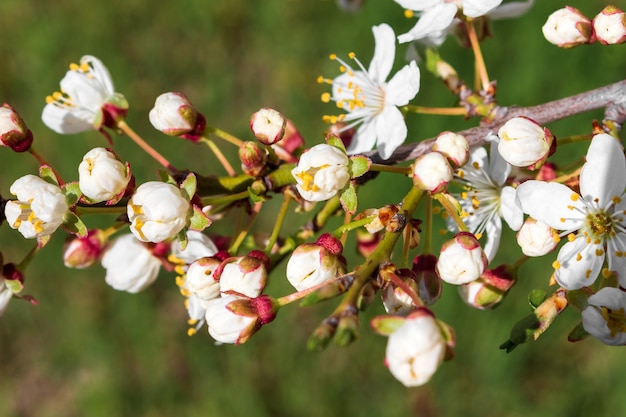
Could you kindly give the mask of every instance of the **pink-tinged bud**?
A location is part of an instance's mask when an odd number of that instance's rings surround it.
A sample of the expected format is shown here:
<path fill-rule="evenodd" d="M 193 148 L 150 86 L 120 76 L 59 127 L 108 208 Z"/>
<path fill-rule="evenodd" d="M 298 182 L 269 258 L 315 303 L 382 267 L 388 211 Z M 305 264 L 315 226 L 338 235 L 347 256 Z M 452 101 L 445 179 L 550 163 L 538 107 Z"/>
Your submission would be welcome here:
<path fill-rule="evenodd" d="M 444 155 L 438 152 L 430 152 L 417 158 L 412 167 L 412 176 L 414 185 L 424 190 L 434 193 L 438 193 L 444 191 L 453 176 L 453 172 L 452 168 Z"/>
<path fill-rule="evenodd" d="M 451 132 L 442 132 L 437 137 L 432 147 L 432 150 L 439 152 L 445 156 L 454 166 L 459 167 L 464 166 L 469 157 L 469 144 L 466 138 L 462 135 Z"/>
<path fill-rule="evenodd" d="M 592 38 L 592 25 L 590 20 L 574 7 L 568 6 L 553 12 L 548 18 L 542 29 L 545 38 L 551 43 L 563 48 L 568 48 L 579 45 L 589 43 Z"/>
<path fill-rule="evenodd" d="M 264 288 L 267 281 L 267 259 L 261 259 L 257 256 L 249 255 L 229 258 L 225 260 L 216 272 L 219 278 L 220 286 L 220 291 L 222 295 L 227 294 L 252 298 L 259 296 Z"/>
<path fill-rule="evenodd" d="M 271 146 L 278 158 L 289 163 L 297 162 L 297 156 L 301 151 L 305 143 L 304 139 L 291 120 L 286 119 L 285 132 L 282 138 L 276 143 Z"/>
<path fill-rule="evenodd" d="M 499 139 L 498 150 L 503 159 L 513 166 L 526 167 L 531 170 L 538 169 L 555 150 L 556 143 L 554 135 L 546 128 L 542 128 L 538 123 L 531 119 L 523 116 L 511 118 L 499 129 L 498 134 Z"/>
<path fill-rule="evenodd" d="M 149 113 L 149 119 L 154 128 L 167 135 L 174 136 L 178 136 L 192 132 L 196 126 L 198 119 L 198 111 L 190 102 L 184 94 L 176 92 L 161 93 L 157 98 L 154 106 Z"/>
<path fill-rule="evenodd" d="M 297 247 L 293 252 L 288 262 L 286 272 L 287 279 L 296 290 L 301 291 L 318 285 L 336 278 L 342 274 L 345 266 L 345 259 L 341 255 L 343 247 L 340 241 L 327 233 L 320 236 L 315 243 L 303 244 Z"/>
<path fill-rule="evenodd" d="M 280 112 L 270 108 L 262 108 L 251 116 L 250 121 L 250 127 L 258 141 L 265 145 L 271 145 L 276 143 L 282 139 L 285 133 L 286 120 Z"/>
<path fill-rule="evenodd" d="M 626 345 L 626 293 L 620 288 L 604 287 L 587 299 L 588 305 L 582 312 L 582 321 L 584 330 L 607 345 L 620 346 Z"/>
<path fill-rule="evenodd" d="M 238 154 L 243 172 L 248 175 L 256 177 L 260 175 L 264 169 L 267 163 L 267 153 L 263 146 L 258 143 L 250 141 L 246 141 L 239 147 Z"/>
<path fill-rule="evenodd" d="M 357 229 L 356 233 L 357 245 L 357 252 L 365 258 L 369 257 L 376 248 L 382 239 L 382 233 L 369 233 L 367 230 Z"/>
<path fill-rule="evenodd" d="M 75 237 L 70 235 L 64 245 L 63 254 L 64 265 L 69 268 L 83 269 L 89 267 L 99 260 L 106 246 L 107 239 L 102 231 L 98 229 L 88 230 L 87 236 L 83 237 Z"/>
<path fill-rule="evenodd" d="M 626 13 L 615 6 L 609 5 L 604 8 L 593 20 L 593 27 L 595 35 L 598 41 L 605 45 L 611 45 L 624 43 L 626 40 Z"/>
<path fill-rule="evenodd" d="M 84 196 L 88 199 L 90 203 L 94 203 L 106 201 L 110 204 L 114 204 L 122 198 L 133 183 L 131 183 L 132 176 L 129 163 L 123 163 L 115 153 L 105 148 L 98 147 L 89 151 L 84 157 L 78 168 L 79 180 L 79 187 Z"/>
<path fill-rule="evenodd" d="M 21 117 L 9 104 L 5 103 L 0 108 L 0 145 L 11 148 L 14 152 L 22 152 L 27 151 L 31 147 L 33 140 L 32 132 L 28 129 L 24 121 Z"/>
<path fill-rule="evenodd" d="M 188 290 L 190 294 L 203 301 L 208 301 L 218 297 L 220 294 L 220 288 L 219 277 L 216 272 L 221 264 L 221 261 L 213 257 L 203 257 L 191 263 L 186 272 L 184 287 Z"/>
<path fill-rule="evenodd" d="M 479 243 L 473 234 L 466 232 L 460 232 L 452 239 L 447 242 L 442 246 L 436 268 L 438 274 L 441 279 L 451 284 L 458 285 L 465 284 L 479 278 L 485 270 L 488 264 L 488 260 Z"/>
<path fill-rule="evenodd" d="M 441 297 L 442 289 L 441 279 L 440 279 L 436 270 L 437 258 L 434 254 L 423 254 L 415 257 L 413 261 L 412 271 L 415 275 L 415 279 L 417 283 L 418 295 L 425 305 L 431 305 Z"/>
<path fill-rule="evenodd" d="M 521 248 L 523 253 L 527 256 L 535 257 L 542 256 L 554 250 L 560 240 L 558 232 L 546 224 L 530 217 L 528 217 L 520 229 L 517 234 L 517 243 Z"/>
<path fill-rule="evenodd" d="M 469 305 L 478 309 L 491 309 L 498 306 L 515 283 L 517 279 L 507 265 L 502 265 L 494 269 L 486 270 L 481 277 L 473 281 L 458 287 L 462 299 Z"/>
<path fill-rule="evenodd" d="M 387 273 L 393 273 L 397 278 L 395 279 L 402 281 L 407 288 L 411 290 L 412 294 L 408 293 L 401 287 L 391 280 L 387 280 L 382 290 L 381 295 L 384 308 L 387 313 L 397 315 L 407 315 L 418 307 L 412 298 L 418 294 L 418 287 L 412 270 L 403 269 L 395 270 L 394 266 L 394 270 L 386 272 L 381 268 L 380 272 L 384 279 Z"/>

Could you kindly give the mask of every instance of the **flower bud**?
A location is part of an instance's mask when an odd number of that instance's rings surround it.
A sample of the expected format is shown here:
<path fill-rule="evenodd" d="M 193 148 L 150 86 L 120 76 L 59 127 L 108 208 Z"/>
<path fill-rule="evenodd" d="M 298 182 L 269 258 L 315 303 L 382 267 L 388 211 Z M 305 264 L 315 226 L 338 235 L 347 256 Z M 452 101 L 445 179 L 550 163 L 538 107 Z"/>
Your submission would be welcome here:
<path fill-rule="evenodd" d="M 99 147 L 91 150 L 84 155 L 83 159 L 78 168 L 79 178 L 79 187 L 84 196 L 94 203 L 105 201 L 113 201 L 118 200 L 123 196 L 128 185 L 131 179 L 130 166 L 122 163 L 116 154 L 104 148 Z"/>
<path fill-rule="evenodd" d="M 598 41 L 606 45 L 620 44 L 626 42 L 626 13 L 615 6 L 609 5 L 604 8 L 599 14 L 594 17 L 593 22 L 593 27 L 595 35 Z"/>
<path fill-rule="evenodd" d="M 222 264 L 218 273 L 220 284 L 220 290 L 222 294 L 229 294 L 253 298 L 259 296 L 264 288 L 266 283 L 268 274 L 267 267 L 269 261 L 260 251 L 254 251 L 248 255 L 230 258 L 226 259 Z"/>
<path fill-rule="evenodd" d="M 136 293 L 146 288 L 156 280 L 161 266 L 161 261 L 156 257 L 152 253 L 143 243 L 139 241 L 131 234 L 126 234 L 120 236 L 112 241 L 103 254 L 101 261 L 102 266 L 106 269 L 105 282 L 116 290 L 125 291 L 131 293 Z"/>
<path fill-rule="evenodd" d="M 478 241 L 473 234 L 466 232 L 460 232 L 452 239 L 447 242 L 442 246 L 436 268 L 438 274 L 441 279 L 451 284 L 458 285 L 465 284 L 478 278 L 482 275 L 486 268 L 488 260 L 481 247 Z"/>
<path fill-rule="evenodd" d="M 173 237 L 186 226 L 190 203 L 182 195 L 179 189 L 172 184 L 156 181 L 149 181 L 139 186 L 129 201 L 127 207 L 127 214 L 131 223 L 130 230 L 140 241 L 158 243 Z"/>
<path fill-rule="evenodd" d="M 191 263 L 186 273 L 185 283 L 185 287 L 189 292 L 200 300 L 205 301 L 209 301 L 220 296 L 220 287 L 219 278 L 216 273 L 221 263 L 218 259 L 211 257 L 203 257 Z"/>
<path fill-rule="evenodd" d="M 431 315 L 421 309 L 408 316 L 400 326 L 389 336 L 386 348 L 385 363 L 394 377 L 407 387 L 420 386 L 429 381 L 446 356 L 447 344 L 442 334 L 442 330 L 436 319 Z"/>
<path fill-rule="evenodd" d="M 250 127 L 258 141 L 265 145 L 271 145 L 281 140 L 285 134 L 286 120 L 280 112 L 270 108 L 262 108 L 251 116 L 250 121 Z"/>
<path fill-rule="evenodd" d="M 21 117 L 9 104 L 5 103 L 0 108 L 0 145 L 8 147 L 17 152 L 22 152 L 26 151 L 30 148 L 33 141 L 33 137 L 32 133 L 27 127 L 24 121 Z"/>
<path fill-rule="evenodd" d="M 359 254 L 365 258 L 369 257 L 373 252 L 376 248 L 382 239 L 382 233 L 370 233 L 366 230 L 360 229 L 356 229 L 356 247 Z"/>
<path fill-rule="evenodd" d="M 454 166 L 459 167 L 465 165 L 469 157 L 469 144 L 466 138 L 462 135 L 451 132 L 443 132 L 438 135 L 432 147 L 432 150 L 439 152 L 445 156 Z"/>
<path fill-rule="evenodd" d="M 198 112 L 185 95 L 175 92 L 170 92 L 159 95 L 156 100 L 154 106 L 149 113 L 149 119 L 154 128 L 169 136 L 177 136 L 189 133 L 195 128 L 198 118 Z"/>
<path fill-rule="evenodd" d="M 17 200 L 7 201 L 5 207 L 5 216 L 10 227 L 19 231 L 26 239 L 48 236 L 55 232 L 62 222 L 65 214 L 68 210 L 68 206 L 62 190 L 57 186 L 47 182 L 39 177 L 29 174 L 18 179 L 10 186 L 10 192 L 17 196 Z"/>
<path fill-rule="evenodd" d="M 412 167 L 412 176 L 415 186 L 432 193 L 438 193 L 444 191 L 453 176 L 453 172 L 452 168 L 444 155 L 438 152 L 430 152 L 417 158 Z"/>
<path fill-rule="evenodd" d="M 517 234 L 517 243 L 521 248 L 523 253 L 527 256 L 535 257 L 542 256 L 554 250 L 560 239 L 557 231 L 553 229 L 543 222 L 530 217 L 528 217 L 520 229 Z"/>
<path fill-rule="evenodd" d="M 350 178 L 350 174 L 348 170 L 349 160 L 346 154 L 338 148 L 327 144 L 320 144 L 311 148 L 302 154 L 296 167 L 291 172 L 297 182 L 296 186 L 303 199 L 310 202 L 323 201 L 327 200 L 333 197 L 348 184 Z"/>
<path fill-rule="evenodd" d="M 498 145 L 498 151 L 505 160 L 512 165 L 520 167 L 527 167 L 532 170 L 540 167 L 553 150 L 552 146 L 555 138 L 547 128 L 543 128 L 533 120 L 526 117 L 520 116 L 509 120 L 498 130 L 498 136 L 500 139 Z"/>
<path fill-rule="evenodd" d="M 338 277 L 342 274 L 345 264 L 345 260 L 341 255 L 343 249 L 342 242 L 327 233 L 320 236 L 315 243 L 303 244 L 297 247 L 293 252 L 288 262 L 286 270 L 286 275 L 288 280 L 297 291 L 301 291 L 315 286 Z"/>
<path fill-rule="evenodd" d="M 568 48 L 590 42 L 592 35 L 591 21 L 578 10 L 570 5 L 553 12 L 548 18 L 542 29 L 545 38 L 551 43 L 563 48 Z"/>
<path fill-rule="evenodd" d="M 417 307 L 413 301 L 413 297 L 402 288 L 394 283 L 393 281 L 387 281 L 383 287 L 381 295 L 384 308 L 387 313 L 397 315 L 407 315 Z M 418 294 L 417 282 L 415 281 L 414 274 L 409 270 L 404 270 L 400 269 L 392 272 L 397 276 L 397 279 L 402 281 L 408 288 L 412 290 L 414 295 Z M 381 269 L 381 274 L 384 274 L 382 267 Z"/>
<path fill-rule="evenodd" d="M 412 270 L 415 275 L 415 279 L 417 283 L 418 295 L 425 305 L 431 305 L 441 297 L 442 289 L 441 279 L 439 277 L 436 270 L 437 258 L 434 254 L 422 254 L 415 257 L 413 261 Z"/>
<path fill-rule="evenodd" d="M 604 287 L 587 299 L 588 305 L 582 312 L 582 321 L 584 329 L 590 334 L 604 343 L 608 345 L 619 346 L 626 345 L 626 302 L 626 293 L 619 288 L 608 287 Z"/>
<path fill-rule="evenodd" d="M 248 175 L 256 177 L 260 175 L 265 167 L 267 162 L 267 153 L 263 146 L 255 142 L 246 141 L 239 147 L 238 154 L 243 172 Z"/>
<path fill-rule="evenodd" d="M 495 269 L 486 270 L 478 279 L 458 287 L 459 293 L 464 301 L 469 305 L 478 309 L 490 309 L 498 306 L 515 283 L 516 279 L 511 270 L 505 265 L 501 265 Z"/>
<path fill-rule="evenodd" d="M 88 231 L 87 235 L 83 237 L 76 237 L 69 235 L 63 249 L 63 255 L 64 265 L 69 268 L 83 269 L 90 266 L 99 260 L 105 248 L 107 240 L 102 230 L 96 229 Z"/>
<path fill-rule="evenodd" d="M 273 321 L 276 316 L 277 309 L 273 301 L 269 296 L 263 295 L 255 298 L 245 299 L 230 295 L 227 295 L 208 302 L 206 312 L 206 319 L 209 333 L 218 343 L 229 343 L 238 344 L 245 343 L 263 325 Z"/>

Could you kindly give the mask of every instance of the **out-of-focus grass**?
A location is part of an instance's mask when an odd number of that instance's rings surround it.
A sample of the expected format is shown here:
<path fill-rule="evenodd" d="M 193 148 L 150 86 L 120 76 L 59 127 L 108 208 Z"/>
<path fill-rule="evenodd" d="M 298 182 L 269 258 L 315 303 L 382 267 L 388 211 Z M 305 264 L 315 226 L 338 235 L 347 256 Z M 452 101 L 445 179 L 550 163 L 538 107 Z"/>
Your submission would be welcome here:
<path fill-rule="evenodd" d="M 116 292 L 104 284 L 101 267 L 80 271 L 63 269 L 60 257 L 62 238 L 56 235 L 27 270 L 26 292 L 40 299 L 37 308 L 15 299 L 0 322 L 0 416 L 215 416 L 409 416 L 487 416 L 624 415 L 621 351 L 590 340 L 573 346 L 564 339 L 578 317 L 570 310 L 537 343 L 520 347 L 507 356 L 497 348 L 514 322 L 529 312 L 524 297 L 534 287 L 546 288 L 550 260 L 542 260 L 523 266 L 519 284 L 501 307 L 492 312 L 470 310 L 459 301 L 453 287 L 444 287 L 444 300 L 435 307 L 436 314 L 455 328 L 457 337 L 456 359 L 443 365 L 428 386 L 408 390 L 394 380 L 383 365 L 385 339 L 368 331 L 367 318 L 382 312 L 376 305 L 363 316 L 361 340 L 346 349 L 332 347 L 319 354 L 305 350 L 307 336 L 334 303 L 306 309 L 289 307 L 244 346 L 216 346 L 204 332 L 190 339 L 186 335 L 186 314 L 171 275 L 163 274 L 154 286 L 137 296 Z M 371 26 L 387 21 L 399 34 L 414 24 L 392 0 L 369 0 L 361 12 L 351 15 L 338 10 L 333 1 L 273 0 L 250 2 L 245 0 L 179 1 L 106 0 L 78 1 L 4 0 L 0 5 L 1 30 L 0 91 L 2 99 L 20 111 L 35 134 L 35 146 L 68 179 L 76 179 L 76 166 L 87 149 L 107 144 L 94 132 L 63 138 L 46 129 L 38 119 L 46 96 L 55 90 L 68 65 L 84 54 L 97 55 L 109 67 L 118 89 L 131 103 L 129 123 L 177 166 L 186 166 L 204 173 L 221 171 L 214 158 L 203 148 L 155 133 L 147 121 L 147 114 L 159 92 L 184 91 L 201 110 L 211 124 L 249 139 L 248 116 L 262 106 L 276 107 L 293 120 L 311 144 L 322 141 L 321 115 L 335 110 L 318 99 L 324 88 L 314 82 L 318 75 L 336 76 L 337 64 L 327 59 L 328 54 L 355 51 L 366 65 L 372 54 Z M 498 80 L 498 98 L 502 104 L 533 105 L 623 79 L 624 47 L 589 46 L 565 51 L 545 43 L 539 30 L 548 14 L 562 3 L 540 1 L 526 18 L 493 23 L 494 38 L 483 43 L 491 78 Z M 361 207 L 397 201 L 410 184 L 384 173 L 364 191 Z M 37 171 L 33 159 L 0 149 L 0 191 L 5 197 L 14 178 Z M 418 140 L 468 125 L 458 119 L 409 115 L 410 140 Z M 126 138 L 114 138 L 116 151 L 131 162 L 139 181 L 153 179 L 156 166 Z M 422 105 L 452 105 L 454 101 L 424 69 L 423 84 L 415 103 Z M 6 260 L 18 262 L 31 245 L 4 224 L 0 232 L 0 244 Z M 470 53 L 449 39 L 441 52 L 468 81 L 472 76 Z M 557 137 L 588 131 L 590 119 L 602 117 L 598 111 L 551 125 Z M 604 6 L 600 0 L 569 3 L 592 16 Z M 279 267 L 270 288 L 277 296 L 289 292 Z M 520 252 L 509 244 L 498 260 L 511 263 Z M 406 48 L 399 46 L 397 67 Z"/>

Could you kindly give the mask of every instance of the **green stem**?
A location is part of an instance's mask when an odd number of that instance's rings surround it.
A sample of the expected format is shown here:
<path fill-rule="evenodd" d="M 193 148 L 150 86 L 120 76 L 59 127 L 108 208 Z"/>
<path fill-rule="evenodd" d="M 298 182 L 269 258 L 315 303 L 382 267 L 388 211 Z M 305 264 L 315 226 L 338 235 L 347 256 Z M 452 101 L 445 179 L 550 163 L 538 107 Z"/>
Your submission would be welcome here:
<path fill-rule="evenodd" d="M 334 237 L 339 238 L 344 234 L 357 228 L 369 224 L 373 220 L 375 216 L 368 217 L 357 220 L 344 224 L 340 226 L 331 233 Z"/>
<path fill-rule="evenodd" d="M 44 165 L 50 167 L 60 185 L 61 185 L 65 184 L 62 178 L 58 172 L 45 160 L 41 154 L 40 154 L 31 146 L 28 150 L 29 153 L 37 160 L 40 165 Z"/>
<path fill-rule="evenodd" d="M 467 226 L 463 221 L 460 216 L 457 209 L 449 199 L 442 193 L 436 193 L 431 196 L 436 199 L 444 208 L 448 214 L 455 222 L 459 230 L 459 231 L 466 232 L 469 230 Z"/>
<path fill-rule="evenodd" d="M 212 140 L 208 139 L 205 137 L 201 137 L 200 140 L 208 146 L 210 150 L 211 150 L 227 172 L 229 176 L 233 177 L 237 175 L 235 171 L 229 162 L 221 151 Z"/>
<path fill-rule="evenodd" d="M 425 222 L 423 222 L 425 229 L 423 233 L 422 246 L 422 253 L 426 254 L 431 253 L 432 239 L 433 222 L 432 213 L 433 209 L 432 204 L 432 199 L 428 198 L 426 204 L 426 213 Z"/>
<path fill-rule="evenodd" d="M 589 141 L 590 141 L 593 135 L 588 134 L 590 135 L 580 135 L 572 136 L 564 138 L 557 139 L 557 147 L 563 145 L 580 142 Z"/>
<path fill-rule="evenodd" d="M 268 255 L 270 254 L 279 236 L 280 231 L 285 219 L 287 212 L 288 207 L 291 200 L 291 193 L 284 193 L 284 199 L 282 204 L 271 235 L 269 239 L 266 247 L 264 252 Z"/>
<path fill-rule="evenodd" d="M 420 114 L 440 115 L 457 116 L 467 116 L 467 110 L 463 107 L 454 107 L 448 108 L 419 106 L 413 105 L 406 105 L 401 107 L 401 110 L 406 113 L 410 112 Z"/>
<path fill-rule="evenodd" d="M 105 214 L 110 213 L 117 214 L 126 213 L 127 209 L 126 205 L 122 206 L 76 206 L 76 214 L 80 216 L 84 214 Z"/>
<path fill-rule="evenodd" d="M 22 260 L 16 267 L 19 271 L 23 273 L 25 269 L 26 269 L 30 262 L 34 257 L 34 256 L 40 248 L 39 245 L 35 245 L 27 254 Z"/>
<path fill-rule="evenodd" d="M 231 245 L 228 251 L 232 256 L 237 253 L 241 245 L 244 241 L 246 237 L 249 233 L 253 224 L 257 217 L 260 211 L 261 205 L 262 207 L 262 202 L 255 204 L 253 208 L 252 214 L 249 216 L 248 221 L 244 227 L 239 233 Z"/>
<path fill-rule="evenodd" d="M 246 190 L 247 191 L 242 191 L 237 193 L 231 194 L 215 197 L 205 197 L 201 199 L 203 206 L 212 205 L 226 204 L 245 199 L 249 197 L 250 193 Z"/>
<path fill-rule="evenodd" d="M 130 127 L 124 120 L 118 121 L 117 127 L 130 138 L 149 155 L 164 167 L 168 169 L 172 173 L 177 173 L 179 172 L 166 158 L 153 148 L 146 142 L 135 132 Z"/>
<path fill-rule="evenodd" d="M 392 165 L 377 164 L 373 163 L 370 167 L 370 171 L 386 172 L 399 173 L 405 175 L 409 175 L 411 172 L 411 168 L 409 167 L 391 166 Z"/>
<path fill-rule="evenodd" d="M 205 127 L 205 133 L 211 133 L 220 138 L 238 147 L 240 147 L 243 143 L 243 141 L 227 132 L 217 128 L 209 126 Z"/>

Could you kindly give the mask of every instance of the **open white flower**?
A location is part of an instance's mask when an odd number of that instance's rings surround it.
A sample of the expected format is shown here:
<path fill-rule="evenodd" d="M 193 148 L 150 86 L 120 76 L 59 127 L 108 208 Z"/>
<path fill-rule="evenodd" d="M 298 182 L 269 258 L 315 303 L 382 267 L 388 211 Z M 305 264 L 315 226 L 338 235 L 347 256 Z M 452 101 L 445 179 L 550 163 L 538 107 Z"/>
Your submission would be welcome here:
<path fill-rule="evenodd" d="M 555 229 L 563 231 L 560 236 L 567 236 L 568 242 L 561 248 L 554 264 L 556 281 L 567 290 L 574 290 L 593 284 L 607 259 L 609 270 L 618 272 L 620 285 L 626 286 L 626 241 L 626 224 L 624 192 L 626 185 L 626 162 L 621 144 L 613 137 L 607 134 L 597 134 L 592 140 L 580 176 L 580 195 L 563 184 L 538 181 L 528 181 L 520 185 L 517 190 L 517 200 L 523 212 Z"/>
<path fill-rule="evenodd" d="M 331 145 L 325 144 L 318 144 L 309 149 L 302 154 L 297 165 L 291 172 L 296 181 L 296 186 L 301 197 L 309 202 L 324 201 L 333 197 L 347 185 L 350 178 L 350 174 L 348 170 L 349 159 L 342 150 Z"/>
<path fill-rule="evenodd" d="M 99 147 L 91 150 L 84 156 L 78 168 L 79 178 L 79 187 L 82 193 L 93 202 L 99 202 L 111 200 L 123 194 L 131 178 L 130 171 L 126 165 L 120 161 L 118 157 L 112 152 L 104 148 Z"/>
<path fill-rule="evenodd" d="M 122 95 L 115 92 L 112 80 L 109 71 L 99 59 L 93 56 L 86 55 L 81 58 L 79 64 L 71 64 L 70 69 L 60 83 L 60 91 L 46 98 L 47 104 L 42 111 L 42 121 L 51 129 L 62 134 L 73 134 L 93 129 L 100 130 L 103 125 L 107 125 L 118 116 L 126 114 L 128 106 Z"/>
<path fill-rule="evenodd" d="M 323 101 L 335 101 L 338 107 L 349 112 L 338 116 L 324 116 L 327 122 L 334 123 L 341 121 L 346 123 L 341 130 L 342 132 L 360 124 L 347 150 L 350 155 L 369 151 L 376 145 L 382 159 L 388 159 L 396 148 L 406 140 L 407 129 L 404 117 L 398 106 L 406 105 L 418 93 L 420 85 L 420 72 L 416 62 L 412 61 L 401 69 L 387 82 L 395 57 L 395 33 L 389 25 L 381 24 L 372 28 L 375 39 L 375 50 L 369 69 L 365 68 L 352 52 L 349 56 L 357 65 L 357 69 L 353 69 L 349 64 L 333 55 L 330 56 L 339 62 L 345 72 L 333 80 L 320 78 L 321 82 L 332 84 L 332 95 L 326 92 L 322 96 Z"/>
<path fill-rule="evenodd" d="M 47 236 L 53 234 L 62 223 L 64 215 L 69 210 L 63 191 L 57 186 L 49 183 L 37 176 L 28 174 L 18 179 L 10 186 L 10 192 L 17 196 L 17 200 L 6 201 L 5 216 L 10 227 L 19 231 L 27 239 Z"/>
<path fill-rule="evenodd" d="M 484 245 L 484 251 L 490 261 L 494 258 L 499 246 L 502 229 L 502 218 L 512 230 L 519 230 L 523 222 L 523 214 L 516 203 L 515 196 L 516 192 L 513 187 L 504 185 L 511 170 L 511 166 L 503 160 L 496 148 L 497 144 L 492 142 L 489 158 L 485 147 L 479 147 L 474 149 L 467 164 L 457 171 L 455 181 L 463 185 L 466 190 L 458 198 L 464 213 L 464 220 L 470 231 L 479 237 L 486 233 L 486 241 Z M 455 226 L 450 222 L 453 231 Z"/>
<path fill-rule="evenodd" d="M 127 212 L 131 224 L 130 230 L 140 241 L 157 243 L 173 237 L 186 226 L 190 204 L 181 194 L 180 190 L 172 184 L 156 181 L 149 181 L 138 187 L 128 203 Z"/>
<path fill-rule="evenodd" d="M 582 320 L 584 329 L 590 334 L 608 345 L 613 345 L 617 346 L 626 345 L 626 293 L 618 288 L 606 287 L 601 289 L 595 294 L 589 297 L 588 302 L 588 306 L 582 312 Z"/>

